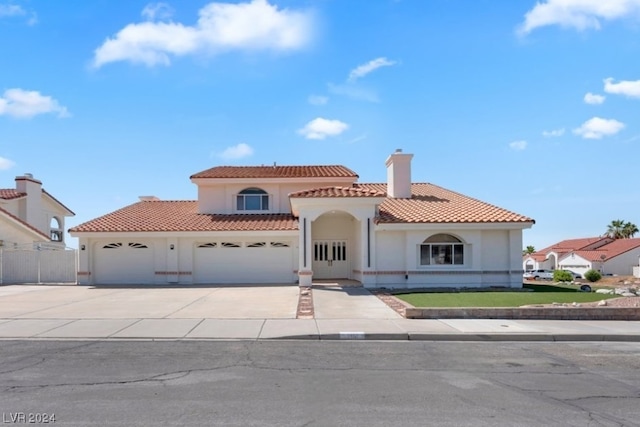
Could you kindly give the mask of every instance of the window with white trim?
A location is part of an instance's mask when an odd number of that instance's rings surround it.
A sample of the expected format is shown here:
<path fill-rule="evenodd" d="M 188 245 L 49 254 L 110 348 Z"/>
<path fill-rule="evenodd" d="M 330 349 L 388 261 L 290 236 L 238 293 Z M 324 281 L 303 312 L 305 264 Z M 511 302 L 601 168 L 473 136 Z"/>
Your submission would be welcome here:
<path fill-rule="evenodd" d="M 269 195 L 263 190 L 259 188 L 246 188 L 236 195 L 236 211 L 262 211 L 269 210 Z"/>
<path fill-rule="evenodd" d="M 420 266 L 441 265 L 464 265 L 464 243 L 456 237 L 448 234 L 435 234 L 426 239 L 420 246 Z"/>

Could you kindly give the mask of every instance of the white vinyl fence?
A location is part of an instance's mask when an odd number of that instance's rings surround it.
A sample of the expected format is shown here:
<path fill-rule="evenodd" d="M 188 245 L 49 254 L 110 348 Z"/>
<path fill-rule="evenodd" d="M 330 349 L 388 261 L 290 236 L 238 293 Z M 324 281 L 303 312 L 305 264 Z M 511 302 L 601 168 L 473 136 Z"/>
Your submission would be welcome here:
<path fill-rule="evenodd" d="M 62 248 L 58 249 L 42 248 L 32 248 L 18 249 L 0 248 L 0 284 L 24 284 L 67 283 L 77 283 L 77 251 L 73 249 Z"/>

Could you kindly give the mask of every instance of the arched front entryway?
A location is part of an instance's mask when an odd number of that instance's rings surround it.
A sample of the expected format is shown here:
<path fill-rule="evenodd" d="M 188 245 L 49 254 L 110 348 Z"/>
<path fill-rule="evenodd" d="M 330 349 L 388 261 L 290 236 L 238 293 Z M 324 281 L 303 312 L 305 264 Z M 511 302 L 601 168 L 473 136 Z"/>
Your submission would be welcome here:
<path fill-rule="evenodd" d="M 321 215 L 313 221 L 312 226 L 311 258 L 313 275 L 314 279 L 349 279 L 353 278 L 352 270 L 356 267 L 358 246 L 356 242 L 356 229 L 359 222 L 350 214 L 343 211 L 330 211 Z"/>

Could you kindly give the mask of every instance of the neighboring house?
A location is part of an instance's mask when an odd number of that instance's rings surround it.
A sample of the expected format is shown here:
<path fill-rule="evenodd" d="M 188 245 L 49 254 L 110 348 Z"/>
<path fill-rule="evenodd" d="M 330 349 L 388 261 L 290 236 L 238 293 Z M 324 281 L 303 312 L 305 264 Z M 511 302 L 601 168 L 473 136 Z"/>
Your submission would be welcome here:
<path fill-rule="evenodd" d="M 64 237 L 65 217 L 76 215 L 73 212 L 42 188 L 42 183 L 30 174 L 26 174 L 15 178 L 15 188 L 0 189 L 0 246 L 4 248 L 27 248 L 42 245 L 49 247 L 59 247 L 64 248 L 65 244 Z"/>
<path fill-rule="evenodd" d="M 525 270 L 540 269 L 567 269 L 582 274 L 591 269 L 597 270 L 605 274 L 629 275 L 633 274 L 633 267 L 640 263 L 640 238 L 624 239 L 614 239 L 607 237 L 594 237 L 588 238 L 565 240 L 529 255 L 523 256 L 523 265 Z"/>
<path fill-rule="evenodd" d="M 191 175 L 191 181 L 198 186 L 198 199 L 193 201 L 164 201 L 145 196 L 138 202 L 70 229 L 71 236 L 79 238 L 79 283 L 90 284 L 130 283 L 151 284 L 174 283 L 297 283 L 309 286 L 314 279 L 353 279 L 367 287 L 492 286 L 522 287 L 521 251 L 523 229 L 533 226 L 532 219 L 429 183 L 411 183 L 411 155 L 398 150 L 386 160 L 388 183 L 357 183 L 358 174 L 343 166 L 269 166 L 245 167 L 219 166 Z"/>

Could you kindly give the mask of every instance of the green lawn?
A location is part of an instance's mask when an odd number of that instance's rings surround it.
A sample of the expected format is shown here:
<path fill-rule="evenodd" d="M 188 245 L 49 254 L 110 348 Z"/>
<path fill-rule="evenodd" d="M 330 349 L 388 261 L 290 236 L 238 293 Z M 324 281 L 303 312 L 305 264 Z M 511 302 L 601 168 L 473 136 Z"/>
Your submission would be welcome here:
<path fill-rule="evenodd" d="M 396 297 L 416 307 L 516 307 L 526 305 L 560 303 L 574 303 L 592 302 L 615 297 L 615 295 L 598 294 L 594 292 L 588 293 L 578 291 L 576 286 L 534 285 L 525 285 L 525 287 L 534 291 L 482 291 L 476 292 L 472 291 L 458 292 L 435 292 L 396 294 Z"/>

